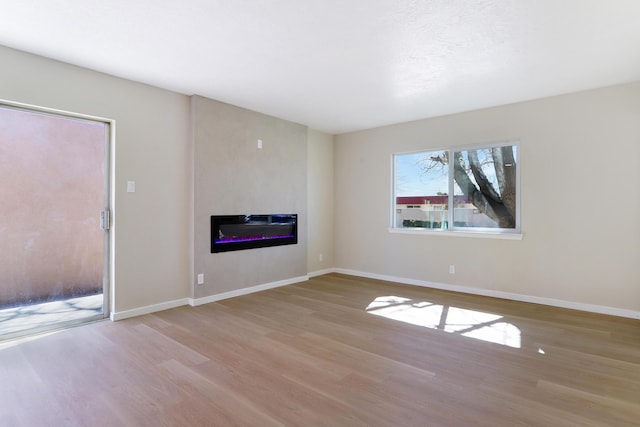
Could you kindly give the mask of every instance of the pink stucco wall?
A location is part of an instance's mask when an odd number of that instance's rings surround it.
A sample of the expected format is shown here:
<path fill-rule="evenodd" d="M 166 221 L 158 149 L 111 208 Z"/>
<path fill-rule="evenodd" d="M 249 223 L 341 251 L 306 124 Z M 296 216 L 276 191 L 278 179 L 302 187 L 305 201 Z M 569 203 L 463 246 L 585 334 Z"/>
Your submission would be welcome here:
<path fill-rule="evenodd" d="M 104 233 L 99 226 L 99 213 L 103 206 L 105 129 L 103 124 L 0 108 L 0 306 L 99 292 L 102 288 L 103 252 Z"/>

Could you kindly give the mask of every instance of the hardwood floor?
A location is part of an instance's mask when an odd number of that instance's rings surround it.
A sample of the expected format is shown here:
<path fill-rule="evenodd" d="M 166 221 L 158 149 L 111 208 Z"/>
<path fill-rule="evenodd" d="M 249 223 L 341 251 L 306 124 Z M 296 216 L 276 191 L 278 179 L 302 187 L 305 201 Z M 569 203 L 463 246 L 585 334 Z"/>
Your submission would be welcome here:
<path fill-rule="evenodd" d="M 623 426 L 640 425 L 640 321 L 447 292 L 334 274 L 294 285 L 196 307 L 184 307 L 113 323 L 105 321 L 20 341 L 0 342 L 0 423 L 4 426 L 280 426 Z"/>

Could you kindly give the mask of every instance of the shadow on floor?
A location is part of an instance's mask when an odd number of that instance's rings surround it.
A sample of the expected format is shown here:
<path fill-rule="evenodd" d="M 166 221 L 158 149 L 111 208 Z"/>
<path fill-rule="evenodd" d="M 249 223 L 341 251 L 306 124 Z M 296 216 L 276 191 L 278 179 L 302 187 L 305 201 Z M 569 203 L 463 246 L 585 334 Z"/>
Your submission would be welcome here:
<path fill-rule="evenodd" d="M 94 295 L 85 296 L 50 302 L 0 309 L 0 340 L 7 336 L 45 329 L 66 323 L 92 319 L 103 314 L 103 293 Z"/>

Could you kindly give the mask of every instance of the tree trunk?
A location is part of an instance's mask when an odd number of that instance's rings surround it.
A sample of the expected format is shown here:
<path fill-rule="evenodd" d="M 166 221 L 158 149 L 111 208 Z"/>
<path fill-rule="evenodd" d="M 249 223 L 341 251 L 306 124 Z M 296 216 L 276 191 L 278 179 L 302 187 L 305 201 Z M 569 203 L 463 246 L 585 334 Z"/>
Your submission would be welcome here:
<path fill-rule="evenodd" d="M 509 156 L 503 152 L 499 153 L 499 159 L 494 158 L 494 166 L 497 169 L 502 169 L 501 176 L 497 174 L 499 185 L 502 178 L 507 194 L 512 191 L 508 203 L 513 203 L 513 209 L 511 210 L 507 207 L 505 201 L 495 189 L 482 170 L 476 151 L 469 150 L 468 155 L 471 172 L 478 186 L 473 183 L 462 165 L 464 161 L 460 152 L 455 152 L 453 161 L 454 173 L 454 179 L 464 194 L 478 210 L 486 215 L 497 223 L 500 228 L 515 228 L 515 161 L 511 161 L 513 173 L 504 171 L 504 158 Z M 512 147 L 505 147 L 510 151 Z M 510 158 L 513 159 L 512 153 Z"/>

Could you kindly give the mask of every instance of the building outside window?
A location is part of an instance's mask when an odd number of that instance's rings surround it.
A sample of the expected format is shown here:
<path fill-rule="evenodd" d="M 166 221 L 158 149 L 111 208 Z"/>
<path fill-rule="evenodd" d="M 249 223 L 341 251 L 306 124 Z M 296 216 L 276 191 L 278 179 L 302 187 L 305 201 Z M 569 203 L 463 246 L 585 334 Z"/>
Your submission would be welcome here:
<path fill-rule="evenodd" d="M 518 158 L 518 145 L 515 141 L 477 146 L 394 154 L 393 210 L 395 214 L 392 223 L 392 228 L 406 228 L 430 230 L 468 231 L 498 233 L 520 233 L 520 200 Z"/>

